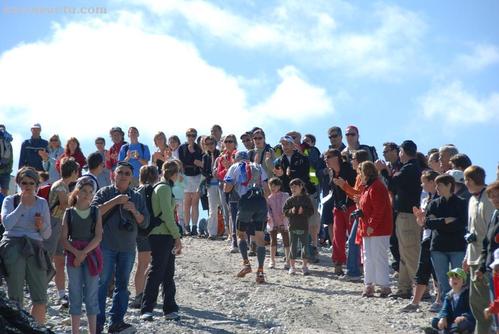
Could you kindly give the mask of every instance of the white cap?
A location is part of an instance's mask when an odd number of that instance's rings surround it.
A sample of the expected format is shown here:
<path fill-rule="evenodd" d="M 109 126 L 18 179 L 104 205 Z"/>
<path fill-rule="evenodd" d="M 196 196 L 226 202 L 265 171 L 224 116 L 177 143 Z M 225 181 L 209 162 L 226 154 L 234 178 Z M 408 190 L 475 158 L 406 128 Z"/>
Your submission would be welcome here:
<path fill-rule="evenodd" d="M 40 123 L 36 123 L 34 124 L 33 124 L 31 128 L 34 129 L 41 129 L 41 127 Z"/>
<path fill-rule="evenodd" d="M 464 184 L 464 175 L 463 171 L 455 169 L 451 170 L 449 170 L 445 173 L 453 177 L 456 183 L 460 183 Z"/>

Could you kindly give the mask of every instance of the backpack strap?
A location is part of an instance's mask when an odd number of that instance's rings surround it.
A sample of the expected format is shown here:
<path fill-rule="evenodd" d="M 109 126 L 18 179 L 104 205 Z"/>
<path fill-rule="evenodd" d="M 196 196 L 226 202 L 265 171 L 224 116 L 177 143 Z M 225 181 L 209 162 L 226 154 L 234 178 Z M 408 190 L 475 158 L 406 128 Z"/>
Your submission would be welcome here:
<path fill-rule="evenodd" d="M 68 238 L 71 237 L 71 230 L 72 212 L 73 208 L 67 208 L 66 211 L 66 223 L 68 230 Z"/>
<path fill-rule="evenodd" d="M 98 215 L 98 208 L 95 206 L 91 206 L 90 209 L 90 215 L 92 219 L 91 230 L 92 235 L 95 235 L 96 221 L 97 223 Z"/>

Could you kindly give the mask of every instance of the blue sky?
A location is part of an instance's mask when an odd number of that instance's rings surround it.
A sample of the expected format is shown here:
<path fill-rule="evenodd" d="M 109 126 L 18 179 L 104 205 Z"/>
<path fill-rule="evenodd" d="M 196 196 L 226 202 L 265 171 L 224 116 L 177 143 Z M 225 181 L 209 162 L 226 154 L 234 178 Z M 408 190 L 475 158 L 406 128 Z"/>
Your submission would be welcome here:
<path fill-rule="evenodd" d="M 34 121 L 42 123 L 44 137 L 58 132 L 64 140 L 73 135 L 81 140 L 86 155 L 93 150 L 93 139 L 99 135 L 106 135 L 110 127 L 136 125 L 141 132 L 141 141 L 152 146 L 152 136 L 158 131 L 182 135 L 187 127 L 196 127 L 200 133 L 206 133 L 214 122 L 221 124 L 225 133 L 239 134 L 255 125 L 263 127 L 272 143 L 289 130 L 316 134 L 321 151 L 328 145 L 327 128 L 335 124 L 343 128 L 352 123 L 360 128 L 361 142 L 376 146 L 380 154 L 383 142 L 413 139 L 422 151 L 450 143 L 469 155 L 474 163 L 485 167 L 491 182 L 498 162 L 499 126 L 499 31 L 497 23 L 498 1 L 383 1 L 178 1 L 174 0 L 90 1 L 53 0 L 48 1 L 9 0 L 0 2 L 0 119 L 15 136 L 14 144 L 17 149 Z M 50 8 L 102 7 L 106 9 L 106 14 L 36 14 L 26 12 L 32 6 Z M 22 8 L 25 12 L 14 14 L 12 10 Z"/>

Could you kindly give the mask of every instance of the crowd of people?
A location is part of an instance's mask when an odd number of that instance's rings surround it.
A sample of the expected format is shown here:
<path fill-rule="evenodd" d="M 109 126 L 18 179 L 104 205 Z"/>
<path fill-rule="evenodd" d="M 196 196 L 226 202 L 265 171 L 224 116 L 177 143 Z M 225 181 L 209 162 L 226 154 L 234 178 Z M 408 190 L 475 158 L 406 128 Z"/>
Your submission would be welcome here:
<path fill-rule="evenodd" d="M 296 264 L 301 263 L 301 274 L 310 275 L 309 265 L 319 262 L 319 247 L 329 244 L 335 275 L 342 280 L 364 283 L 362 297 L 411 299 L 400 312 L 417 312 L 423 299 L 435 299 L 429 310 L 438 313 L 425 331 L 432 333 L 489 333 L 497 330 L 498 299 L 494 293 L 499 287 L 499 181 L 485 185 L 485 170 L 451 144 L 422 153 L 412 140 L 383 143 L 383 159 L 379 158 L 374 146 L 360 144 L 358 127 L 345 127 L 346 145 L 341 127 L 333 126 L 328 130 L 329 146 L 323 153 L 316 147 L 316 136 L 292 131 L 284 134 L 275 146 L 267 144 L 264 130 L 256 127 L 238 137 L 232 133 L 224 136 L 220 125 L 213 125 L 210 135 L 199 135 L 194 127 L 186 130 L 184 144 L 177 135 L 168 137 L 161 131 L 154 136 L 155 149 L 152 155 L 147 144 L 139 142 L 139 130 L 133 126 L 128 129 L 128 142 L 121 127 L 111 127 L 109 134 L 113 144 L 108 150 L 104 137 L 95 138 L 96 150 L 85 157 L 77 138 L 70 137 L 63 148 L 58 134 L 45 141 L 41 136 L 41 126 L 37 123 L 31 127 L 32 136 L 22 143 L 16 180 L 18 192 L 7 197 L 13 167 L 12 136 L 0 124 L 0 176 L 2 235 L 0 243 L 0 274 L 5 281 L 9 298 L 23 306 L 24 286 L 28 286 L 32 305 L 31 314 L 39 324 L 45 323 L 48 283 L 54 279 L 60 305 L 69 308 L 73 333 L 79 333 L 83 302 L 90 334 L 101 333 L 108 317 L 108 333 L 118 333 L 133 327 L 124 321 L 128 306 L 139 308 L 142 321 L 151 321 L 161 285 L 164 317 L 169 320 L 179 320 L 179 307 L 175 299 L 175 257 L 182 253 L 182 237 L 204 237 L 211 241 L 227 239 L 230 253 L 239 253 L 243 264 L 234 276 L 243 277 L 253 272 L 250 256 L 256 256 L 255 282 L 262 285 L 277 267 L 275 258 L 282 243 L 285 260 L 284 268 L 291 276 L 298 273 Z M 135 263 L 135 296 L 129 301 L 128 283 Z M 205 224 L 199 218 L 199 203 L 209 213 Z M 391 291 L 391 275 L 398 277 L 396 291 Z M 107 297 L 112 297 L 112 308 L 106 309 Z M 267 251 L 269 271 L 264 270 Z"/>

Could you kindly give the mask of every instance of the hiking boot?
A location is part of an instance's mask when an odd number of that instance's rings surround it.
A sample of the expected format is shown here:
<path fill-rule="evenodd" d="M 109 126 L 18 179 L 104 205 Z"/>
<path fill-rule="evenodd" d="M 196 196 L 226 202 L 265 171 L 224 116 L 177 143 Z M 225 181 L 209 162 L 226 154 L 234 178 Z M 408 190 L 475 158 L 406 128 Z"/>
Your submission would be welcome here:
<path fill-rule="evenodd" d="M 442 304 L 439 302 L 437 301 L 433 303 L 432 304 L 429 309 L 430 312 L 436 313 L 440 312 L 441 308 L 442 308 Z"/>
<path fill-rule="evenodd" d="M 184 230 L 184 235 L 188 236 L 191 235 L 191 230 L 190 225 L 186 225 L 183 230 Z"/>
<path fill-rule="evenodd" d="M 334 272 L 333 273 L 338 276 L 340 276 L 344 275 L 343 268 L 342 270 L 342 265 L 340 264 L 335 264 L 334 268 Z"/>
<path fill-rule="evenodd" d="M 108 333 L 119 333 L 123 332 L 130 333 L 135 333 L 136 330 L 135 329 L 131 324 L 128 324 L 124 322 L 120 322 L 118 323 L 112 324 L 108 329 Z"/>
<path fill-rule="evenodd" d="M 402 299 L 409 299 L 412 297 L 412 293 L 409 291 L 402 291 L 398 290 L 397 292 L 393 293 L 391 293 L 388 297 L 395 299 L 401 298 Z"/>
<path fill-rule="evenodd" d="M 143 313 L 140 317 L 141 320 L 144 321 L 153 321 L 153 314 L 150 312 L 147 312 Z"/>
<path fill-rule="evenodd" d="M 295 275 L 296 273 L 296 269 L 292 267 L 290 267 L 288 271 L 288 274 L 291 275 Z"/>
<path fill-rule="evenodd" d="M 257 271 L 256 276 L 256 282 L 257 284 L 261 284 L 265 283 L 265 280 L 263 271 L 259 271 L 261 270 Z"/>
<path fill-rule="evenodd" d="M 58 301 L 58 303 L 61 307 L 65 308 L 69 308 L 69 299 L 67 295 L 63 295 L 65 296 L 60 297 Z"/>
<path fill-rule="evenodd" d="M 242 269 L 238 272 L 237 277 L 241 277 L 240 278 L 247 276 L 245 275 L 252 272 L 251 266 L 249 264 L 245 264 Z"/>
<path fill-rule="evenodd" d="M 419 305 L 411 303 L 408 304 L 399 310 L 402 312 L 407 313 L 415 312 L 419 310 Z"/>
<path fill-rule="evenodd" d="M 191 236 L 196 236 L 198 235 L 197 226 L 198 225 L 193 225 L 190 233 Z"/>
<path fill-rule="evenodd" d="M 136 295 L 130 304 L 130 307 L 134 309 L 140 309 L 142 304 L 143 293 L 138 294 L 140 295 Z"/>
<path fill-rule="evenodd" d="M 172 313 L 168 313 L 164 315 L 165 320 L 172 321 L 176 321 L 180 319 L 180 314 L 179 316 L 178 312 L 170 312 Z"/>
<path fill-rule="evenodd" d="M 303 267 L 302 270 L 303 276 L 309 276 L 311 274 L 309 268 L 307 267 Z"/>
<path fill-rule="evenodd" d="M 365 286 L 363 291 L 362 296 L 363 297 L 367 298 L 374 297 L 374 287 L 370 285 L 369 286 Z"/>
<path fill-rule="evenodd" d="M 381 288 L 379 296 L 381 298 L 387 298 L 392 292 L 390 287 L 384 287 L 382 288 Z"/>

